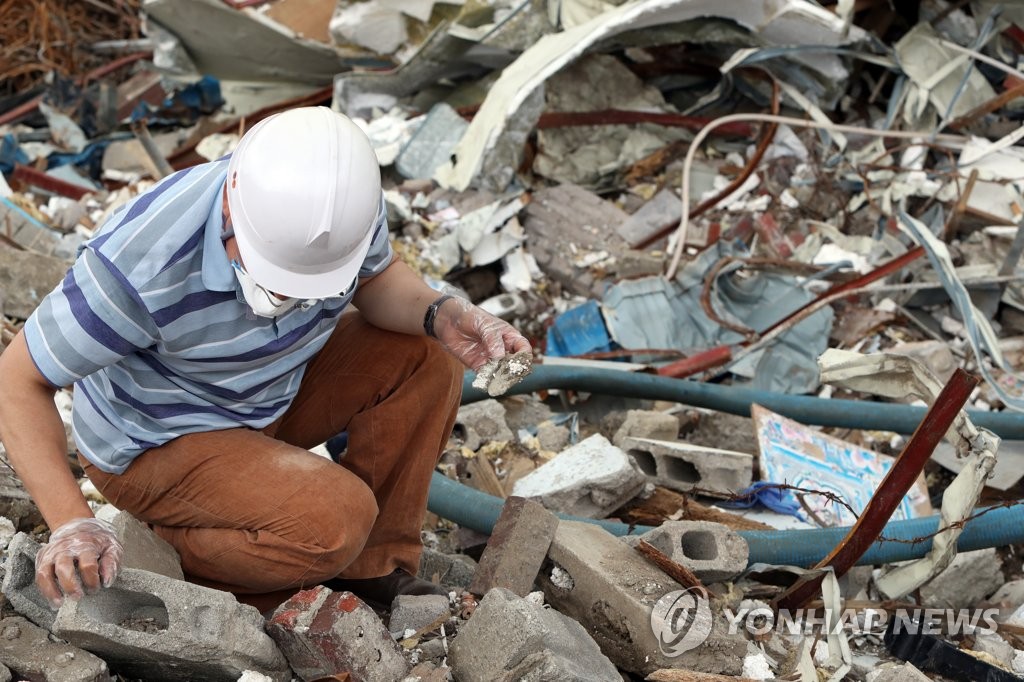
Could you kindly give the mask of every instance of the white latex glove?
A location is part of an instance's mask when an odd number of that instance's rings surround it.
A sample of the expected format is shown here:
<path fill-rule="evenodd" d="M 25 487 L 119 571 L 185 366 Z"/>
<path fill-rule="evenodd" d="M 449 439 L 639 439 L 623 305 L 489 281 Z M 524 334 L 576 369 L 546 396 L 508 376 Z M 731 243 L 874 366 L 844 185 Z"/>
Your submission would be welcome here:
<path fill-rule="evenodd" d="M 111 524 L 95 518 L 79 518 L 62 525 L 51 534 L 49 543 L 42 547 L 36 555 L 36 583 L 41 593 L 55 610 L 59 608 L 65 597 L 79 599 L 86 594 L 96 593 L 101 587 L 109 587 L 117 577 L 123 556 L 123 549 Z"/>
<path fill-rule="evenodd" d="M 447 300 L 438 308 L 434 323 L 435 336 L 445 349 L 472 370 L 476 371 L 488 361 L 502 357 L 507 354 L 532 350 L 529 342 L 512 325 L 490 314 L 462 298 L 454 297 Z"/>

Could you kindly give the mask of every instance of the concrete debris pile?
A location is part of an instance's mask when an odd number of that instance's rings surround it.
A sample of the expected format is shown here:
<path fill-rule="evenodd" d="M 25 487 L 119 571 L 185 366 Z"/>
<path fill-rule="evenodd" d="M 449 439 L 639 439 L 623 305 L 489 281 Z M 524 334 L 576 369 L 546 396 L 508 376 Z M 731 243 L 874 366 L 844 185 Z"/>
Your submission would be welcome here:
<path fill-rule="evenodd" d="M 1024 229 L 1024 70 L 1024 9 L 996 2 L 755 0 L 741 3 L 667 0 L 462 3 L 318 0 L 156 0 L 74 3 L 0 1 L 4 86 L 0 90 L 0 350 L 9 344 L 46 294 L 60 285 L 80 246 L 131 199 L 177 172 L 231 153 L 246 130 L 280 110 L 324 104 L 350 116 L 368 135 L 381 165 L 389 228 L 396 253 L 436 290 L 466 298 L 524 331 L 539 353 L 510 356 L 466 377 L 462 408 L 433 478 L 420 576 L 448 588 L 449 596 L 403 596 L 381 612 L 349 592 L 311 585 L 264 614 L 225 593 L 187 582 L 176 552 L 141 522 L 107 504 L 78 468 L 83 490 L 100 517 L 112 522 L 126 549 L 126 568 L 114 586 L 52 611 L 34 584 L 34 555 L 49 531 L 13 470 L 0 468 L 0 548 L 4 549 L 0 680 L 588 680 L 1011 680 L 1024 678 L 1024 374 Z M 343 438 L 325 443 L 326 455 L 344 450 Z M 71 392 L 56 395 L 67 422 Z"/>

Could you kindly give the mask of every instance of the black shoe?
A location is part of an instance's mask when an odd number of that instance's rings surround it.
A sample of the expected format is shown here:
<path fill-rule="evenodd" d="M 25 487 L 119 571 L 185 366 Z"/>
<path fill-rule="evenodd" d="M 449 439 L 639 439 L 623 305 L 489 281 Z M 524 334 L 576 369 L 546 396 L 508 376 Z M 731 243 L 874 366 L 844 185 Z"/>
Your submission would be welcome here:
<path fill-rule="evenodd" d="M 334 591 L 349 591 L 353 593 L 373 608 L 386 610 L 391 608 L 392 603 L 398 595 L 438 595 L 447 596 L 448 592 L 441 586 L 412 575 L 401 569 L 396 569 L 390 574 L 382 577 L 361 579 L 335 578 L 324 581 L 323 585 Z"/>

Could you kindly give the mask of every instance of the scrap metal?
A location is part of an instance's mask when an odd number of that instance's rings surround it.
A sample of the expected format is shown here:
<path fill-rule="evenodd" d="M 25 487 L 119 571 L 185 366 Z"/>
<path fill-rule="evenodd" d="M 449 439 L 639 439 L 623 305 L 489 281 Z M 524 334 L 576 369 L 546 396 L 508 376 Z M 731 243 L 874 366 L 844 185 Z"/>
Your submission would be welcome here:
<path fill-rule="evenodd" d="M 938 443 L 957 417 L 979 380 L 959 368 L 937 397 L 919 426 L 905 446 L 896 462 L 880 485 L 865 510 L 842 542 L 814 568 L 829 567 L 840 577 L 856 564 L 857 559 L 877 540 L 893 512 L 916 480 Z M 773 603 L 777 608 L 794 610 L 802 606 L 820 591 L 824 575 L 816 574 L 799 580 Z"/>

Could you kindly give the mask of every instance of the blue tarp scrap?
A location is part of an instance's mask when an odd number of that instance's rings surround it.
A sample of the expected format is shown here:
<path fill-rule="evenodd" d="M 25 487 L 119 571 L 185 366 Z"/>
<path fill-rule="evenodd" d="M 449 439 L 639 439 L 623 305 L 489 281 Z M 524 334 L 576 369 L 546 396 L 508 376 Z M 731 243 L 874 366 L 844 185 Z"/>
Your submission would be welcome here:
<path fill-rule="evenodd" d="M 193 123 L 203 115 L 215 113 L 224 103 L 218 79 L 205 74 L 200 80 L 172 93 L 157 107 L 141 101 L 131 113 L 131 122 L 144 120 L 151 125 L 176 125 Z"/>
<path fill-rule="evenodd" d="M 12 172 L 15 164 L 25 164 L 29 163 L 28 157 L 21 149 L 14 135 L 8 134 L 0 138 L 0 172 L 6 174 Z"/>
<path fill-rule="evenodd" d="M 801 509 L 792 492 L 769 482 L 759 481 L 739 493 L 731 500 L 716 502 L 717 506 L 733 509 L 749 509 L 759 504 L 774 512 L 801 518 Z"/>

